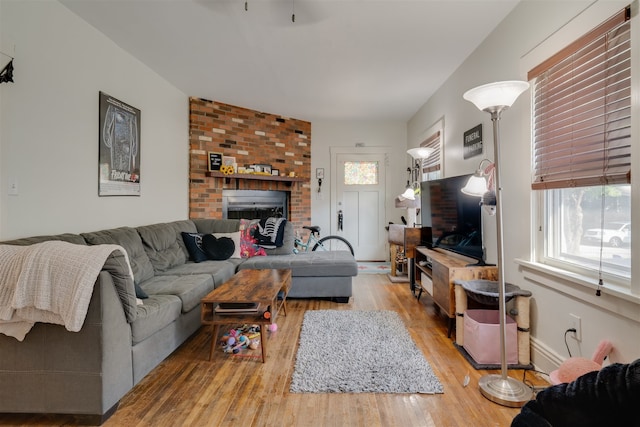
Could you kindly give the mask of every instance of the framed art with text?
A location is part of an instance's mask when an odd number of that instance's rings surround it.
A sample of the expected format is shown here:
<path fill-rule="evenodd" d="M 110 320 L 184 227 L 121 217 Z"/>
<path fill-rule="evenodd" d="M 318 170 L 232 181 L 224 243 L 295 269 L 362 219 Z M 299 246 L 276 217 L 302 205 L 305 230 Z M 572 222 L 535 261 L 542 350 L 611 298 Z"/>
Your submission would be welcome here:
<path fill-rule="evenodd" d="M 473 128 L 468 130 L 464 132 L 463 149 L 463 158 L 466 159 L 482 154 L 483 150 L 482 123 Z"/>
<path fill-rule="evenodd" d="M 208 171 L 220 171 L 222 164 L 223 155 L 222 153 L 214 152 L 208 152 Z"/>
<path fill-rule="evenodd" d="M 99 196 L 140 196 L 140 110 L 100 91 L 99 96 L 99 185 L 98 192 Z"/>

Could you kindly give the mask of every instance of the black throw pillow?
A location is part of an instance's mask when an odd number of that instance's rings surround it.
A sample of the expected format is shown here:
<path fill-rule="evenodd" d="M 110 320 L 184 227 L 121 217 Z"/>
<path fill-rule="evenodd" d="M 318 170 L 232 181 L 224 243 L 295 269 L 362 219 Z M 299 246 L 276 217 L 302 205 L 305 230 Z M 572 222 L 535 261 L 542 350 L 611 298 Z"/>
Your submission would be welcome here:
<path fill-rule="evenodd" d="M 207 260 L 208 258 L 202 246 L 202 241 L 203 233 L 196 233 L 182 232 L 182 237 L 188 252 L 192 260 L 196 263 L 202 262 Z"/>
<path fill-rule="evenodd" d="M 136 297 L 140 299 L 147 299 L 148 297 L 148 295 L 138 284 L 134 283 Z"/>
<path fill-rule="evenodd" d="M 202 237 L 202 246 L 204 251 L 207 255 L 208 259 L 213 260 L 224 260 L 229 259 L 235 250 L 235 245 L 232 239 L 227 237 L 216 238 L 213 234 L 207 234 Z"/>

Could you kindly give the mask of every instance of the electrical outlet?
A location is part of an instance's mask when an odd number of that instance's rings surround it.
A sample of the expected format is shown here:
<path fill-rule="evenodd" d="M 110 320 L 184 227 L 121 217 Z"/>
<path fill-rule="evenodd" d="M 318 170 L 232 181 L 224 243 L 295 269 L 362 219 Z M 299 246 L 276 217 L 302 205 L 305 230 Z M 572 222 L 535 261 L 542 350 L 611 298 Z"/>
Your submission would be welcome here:
<path fill-rule="evenodd" d="M 581 331 L 581 319 L 579 316 L 570 313 L 569 316 L 569 328 L 571 328 L 575 329 L 575 333 L 573 333 L 574 336 L 577 341 L 581 341 L 582 336 Z"/>

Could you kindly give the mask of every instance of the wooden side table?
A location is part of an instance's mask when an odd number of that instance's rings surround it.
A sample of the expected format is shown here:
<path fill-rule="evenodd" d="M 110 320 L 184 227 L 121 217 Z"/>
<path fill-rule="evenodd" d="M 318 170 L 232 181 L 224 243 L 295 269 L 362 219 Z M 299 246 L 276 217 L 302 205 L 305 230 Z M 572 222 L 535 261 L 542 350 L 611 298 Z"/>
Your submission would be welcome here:
<path fill-rule="evenodd" d="M 267 346 L 264 331 L 266 327 L 275 322 L 280 310 L 286 315 L 286 298 L 291 286 L 291 269 L 275 269 L 254 270 L 241 270 L 230 279 L 204 297 L 201 302 L 201 324 L 206 325 L 211 325 L 212 331 L 212 337 L 209 360 L 212 360 L 220 325 L 252 323 L 260 325 L 260 336 L 263 364 L 266 360 Z M 254 312 L 227 312 L 221 313 L 216 311 L 216 307 L 223 303 L 258 303 L 258 310 Z M 267 311 L 271 314 L 269 318 L 264 317 Z M 281 300 L 277 301 L 280 295 Z"/>

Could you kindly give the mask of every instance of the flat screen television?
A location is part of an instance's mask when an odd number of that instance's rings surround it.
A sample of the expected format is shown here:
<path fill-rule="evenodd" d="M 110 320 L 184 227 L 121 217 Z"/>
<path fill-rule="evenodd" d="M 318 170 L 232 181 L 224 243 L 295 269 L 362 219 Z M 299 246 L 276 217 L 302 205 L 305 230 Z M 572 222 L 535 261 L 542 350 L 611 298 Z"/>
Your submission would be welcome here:
<path fill-rule="evenodd" d="M 431 227 L 432 247 L 444 249 L 453 252 L 478 260 L 481 265 L 484 261 L 484 255 L 482 238 L 480 198 L 467 195 L 461 192 L 471 175 L 464 175 L 436 180 L 421 182 L 421 215 L 423 227 Z"/>

